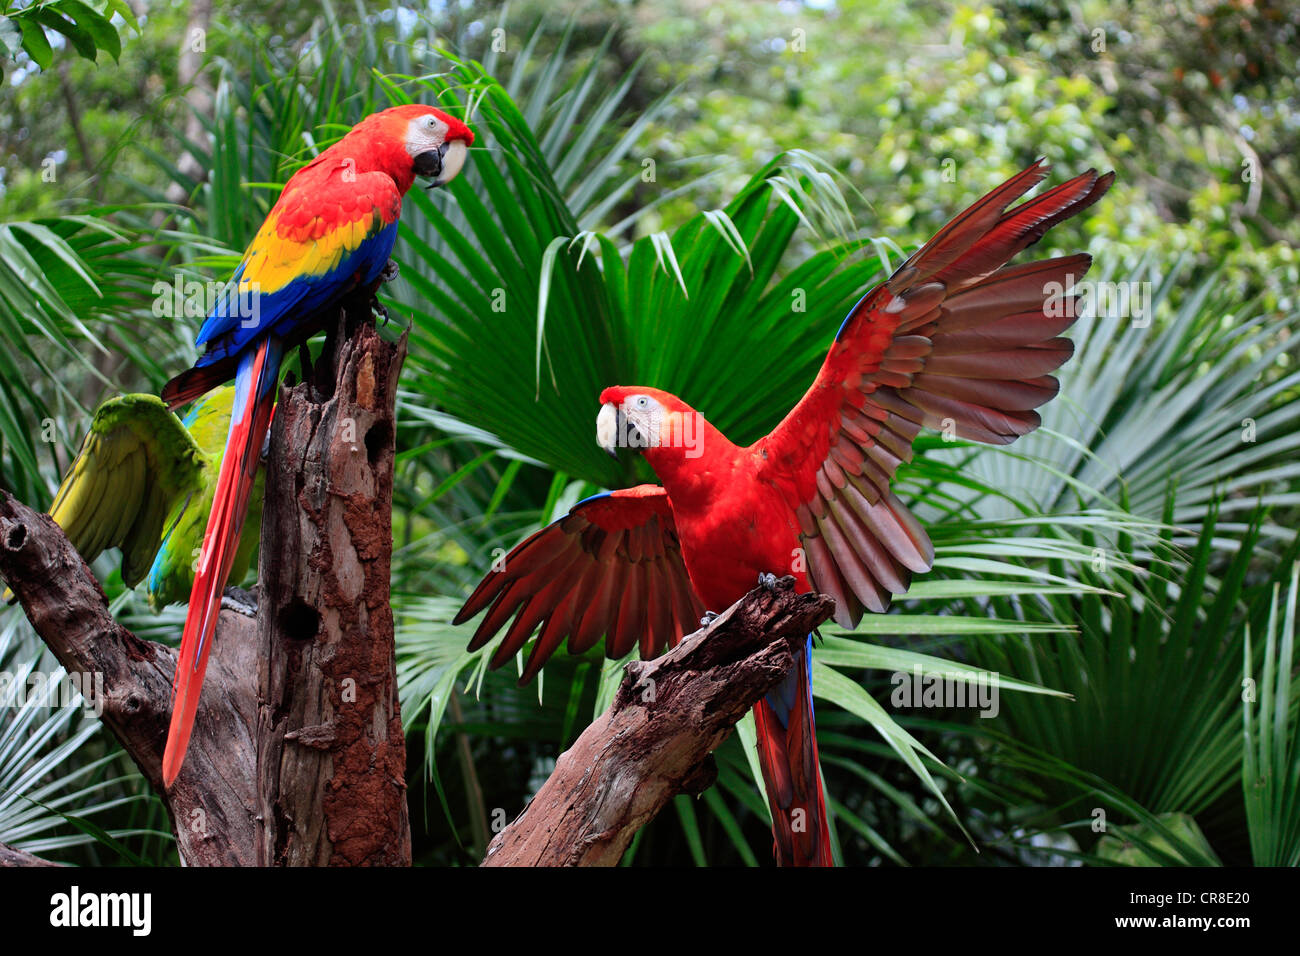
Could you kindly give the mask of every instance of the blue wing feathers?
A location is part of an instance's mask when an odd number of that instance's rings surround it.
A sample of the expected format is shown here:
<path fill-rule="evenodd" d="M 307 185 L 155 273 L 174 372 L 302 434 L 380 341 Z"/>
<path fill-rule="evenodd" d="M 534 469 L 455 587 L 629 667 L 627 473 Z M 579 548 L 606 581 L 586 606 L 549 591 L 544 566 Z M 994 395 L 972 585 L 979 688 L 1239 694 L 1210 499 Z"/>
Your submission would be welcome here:
<path fill-rule="evenodd" d="M 237 292 L 237 284 L 244 271 L 243 263 L 236 271 L 200 330 L 196 342 L 207 349 L 196 363 L 197 367 L 207 366 L 237 354 L 267 334 L 287 335 L 296 323 L 350 290 L 359 278 L 360 285 L 370 285 L 378 280 L 391 254 L 397 236 L 397 226 L 395 222 L 365 240 L 328 273 L 296 279 L 280 289 L 254 297 L 247 292 L 241 295 Z"/>

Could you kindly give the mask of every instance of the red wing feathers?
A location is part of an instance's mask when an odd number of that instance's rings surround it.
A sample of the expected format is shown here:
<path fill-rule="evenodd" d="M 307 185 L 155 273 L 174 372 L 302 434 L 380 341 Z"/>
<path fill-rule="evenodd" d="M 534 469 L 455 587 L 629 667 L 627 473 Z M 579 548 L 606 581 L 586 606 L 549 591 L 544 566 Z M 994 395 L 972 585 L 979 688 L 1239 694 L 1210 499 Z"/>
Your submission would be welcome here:
<path fill-rule="evenodd" d="M 1053 226 L 1097 202 L 1114 180 L 1091 170 L 1015 207 L 1006 207 L 1047 176 L 1047 165 L 1041 161 L 1000 186 L 954 218 L 882 284 L 863 296 L 845 321 L 812 388 L 777 428 L 761 442 L 764 479 L 779 489 L 796 512 L 813 586 L 837 599 L 837 623 L 855 625 L 863 610 L 884 611 L 891 595 L 905 592 L 912 572 L 928 570 L 934 558 L 928 536 L 889 487 L 899 465 L 911 459 L 913 441 L 921 427 L 941 429 L 960 438 L 1002 445 L 1036 429 L 1041 421 L 1035 409 L 1054 397 L 1059 386 L 1051 374 L 1073 354 L 1073 344 L 1059 335 L 1074 322 L 1074 300 L 1061 294 L 1088 271 L 1090 256 L 1074 255 L 1009 267 L 1008 260 L 1038 240 Z"/>
<path fill-rule="evenodd" d="M 502 567 L 489 572 L 452 622 L 458 626 L 488 608 L 469 645 L 470 651 L 484 647 L 513 616 L 513 621 L 490 661 L 493 668 L 501 666 L 522 649 L 539 625 L 542 629 L 525 665 L 521 684 L 529 682 L 566 638 L 571 653 L 584 653 L 605 637 L 607 657 L 618 659 L 638 647 L 643 658 L 653 657 L 695 630 L 705 609 L 692 589 L 680 551 L 671 505 L 663 487 L 642 485 L 581 501 L 565 516 L 532 535 L 506 555 Z"/>

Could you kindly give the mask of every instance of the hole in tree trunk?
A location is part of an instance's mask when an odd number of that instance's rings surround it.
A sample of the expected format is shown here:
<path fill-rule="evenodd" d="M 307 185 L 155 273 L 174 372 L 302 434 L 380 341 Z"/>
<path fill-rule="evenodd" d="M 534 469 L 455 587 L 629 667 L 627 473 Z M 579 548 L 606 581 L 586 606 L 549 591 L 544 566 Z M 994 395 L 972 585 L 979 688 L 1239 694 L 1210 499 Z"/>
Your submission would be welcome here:
<path fill-rule="evenodd" d="M 318 634 L 320 623 L 320 616 L 317 610 L 299 599 L 295 600 L 281 609 L 278 618 L 278 630 L 288 638 L 297 641 L 310 641 Z"/>
<path fill-rule="evenodd" d="M 11 551 L 16 551 L 20 550 L 25 542 L 27 534 L 27 527 L 19 522 L 10 527 L 6 536 L 5 541 L 6 547 Z"/>
<path fill-rule="evenodd" d="M 382 420 L 375 423 L 366 433 L 365 440 L 368 455 L 368 459 L 372 465 L 377 463 L 382 453 L 392 441 L 392 429 L 388 422 Z"/>

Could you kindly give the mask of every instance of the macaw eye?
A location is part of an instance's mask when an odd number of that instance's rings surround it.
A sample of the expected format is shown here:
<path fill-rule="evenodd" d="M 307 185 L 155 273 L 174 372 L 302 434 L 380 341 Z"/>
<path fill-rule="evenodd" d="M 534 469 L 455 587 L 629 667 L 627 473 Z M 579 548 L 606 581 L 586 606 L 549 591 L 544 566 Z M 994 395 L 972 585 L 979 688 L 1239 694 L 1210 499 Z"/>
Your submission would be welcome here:
<path fill-rule="evenodd" d="M 650 405 L 650 400 L 648 396 L 637 396 L 634 400 L 634 407 L 641 409 L 647 409 Z"/>
<path fill-rule="evenodd" d="M 431 116 L 426 117 L 425 124 L 428 129 L 432 130 L 436 128 L 436 118 L 430 115 Z"/>

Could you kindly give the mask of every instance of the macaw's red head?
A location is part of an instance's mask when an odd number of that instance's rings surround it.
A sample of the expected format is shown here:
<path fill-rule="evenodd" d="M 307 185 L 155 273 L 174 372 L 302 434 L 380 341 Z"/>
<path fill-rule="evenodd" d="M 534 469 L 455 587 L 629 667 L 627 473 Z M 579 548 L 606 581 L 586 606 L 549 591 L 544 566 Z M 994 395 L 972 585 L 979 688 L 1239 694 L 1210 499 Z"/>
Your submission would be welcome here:
<path fill-rule="evenodd" d="M 460 120 L 434 107 L 412 104 L 392 108 L 367 116 L 330 150 L 353 158 L 359 170 L 379 170 L 389 174 L 404 193 L 417 175 L 429 178 L 431 187 L 445 185 L 462 170 L 474 137 L 473 132 Z"/>
<path fill-rule="evenodd" d="M 658 389 L 634 386 L 617 386 L 604 389 L 600 396 L 602 407 L 597 419 L 597 442 L 615 458 L 619 447 L 626 447 L 642 451 L 658 471 L 660 463 L 700 458 L 707 435 L 717 434 L 700 414 L 676 396 Z"/>

